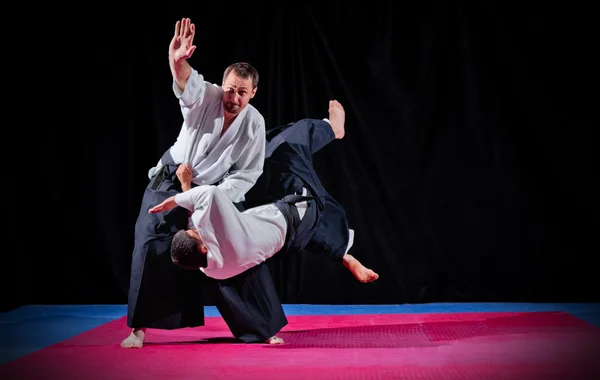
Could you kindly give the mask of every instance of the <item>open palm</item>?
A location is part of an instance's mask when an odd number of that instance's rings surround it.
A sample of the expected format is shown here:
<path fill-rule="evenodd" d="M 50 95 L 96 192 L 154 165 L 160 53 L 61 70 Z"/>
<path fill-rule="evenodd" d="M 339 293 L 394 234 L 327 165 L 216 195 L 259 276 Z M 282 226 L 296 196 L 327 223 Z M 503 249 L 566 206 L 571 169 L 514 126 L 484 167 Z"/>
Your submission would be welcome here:
<path fill-rule="evenodd" d="M 195 26 L 191 23 L 188 17 L 176 22 L 175 33 L 169 47 L 169 54 L 176 63 L 183 59 L 187 59 L 191 57 L 196 47 L 193 43 L 195 32 Z"/>
<path fill-rule="evenodd" d="M 177 203 L 175 201 L 175 196 L 172 196 L 167 199 L 161 203 L 149 209 L 149 213 L 153 214 L 168 211 L 176 207 L 177 207 Z"/>

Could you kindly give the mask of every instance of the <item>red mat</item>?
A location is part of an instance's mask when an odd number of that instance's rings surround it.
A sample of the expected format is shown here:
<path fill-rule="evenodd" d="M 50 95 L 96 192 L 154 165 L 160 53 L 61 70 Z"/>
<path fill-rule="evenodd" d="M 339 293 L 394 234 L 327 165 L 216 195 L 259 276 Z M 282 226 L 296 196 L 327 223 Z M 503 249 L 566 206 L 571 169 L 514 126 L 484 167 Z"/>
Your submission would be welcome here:
<path fill-rule="evenodd" d="M 289 317 L 289 325 L 279 334 L 287 343 L 280 346 L 232 343 L 230 334 L 221 318 L 206 318 L 207 326 L 173 331 L 149 330 L 146 345 L 141 349 L 121 349 L 118 344 L 130 332 L 122 318 L 4 365 L 0 369 L 0 379 L 50 379 L 54 380 L 139 379 L 147 380 L 186 379 L 408 379 L 516 379 L 520 380 L 543 379 L 600 379 L 600 329 L 567 313 L 557 312 L 532 312 L 528 313 L 464 313 L 442 314 L 314 316 Z"/>

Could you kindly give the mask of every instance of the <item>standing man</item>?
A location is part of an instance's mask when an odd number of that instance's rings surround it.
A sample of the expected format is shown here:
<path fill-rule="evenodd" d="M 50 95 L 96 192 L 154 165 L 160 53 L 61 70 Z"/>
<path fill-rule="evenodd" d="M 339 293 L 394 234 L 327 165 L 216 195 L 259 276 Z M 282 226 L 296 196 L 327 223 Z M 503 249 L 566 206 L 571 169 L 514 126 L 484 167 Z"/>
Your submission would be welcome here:
<path fill-rule="evenodd" d="M 163 155 L 156 166 L 149 171 L 150 181 L 145 191 L 136 225 L 128 301 L 127 325 L 132 329 L 131 333 L 120 345 L 125 348 L 142 348 L 147 328 L 172 329 L 204 325 L 204 314 L 202 298 L 202 274 L 198 272 L 187 272 L 175 266 L 170 259 L 170 245 L 174 234 L 182 228 L 187 228 L 189 216 L 186 209 L 178 208 L 166 213 L 154 214 L 147 213 L 150 208 L 175 194 L 190 188 L 183 188 L 178 178 L 192 178 L 189 187 L 201 185 L 217 186 L 233 204 L 242 202 L 246 193 L 254 184 L 262 172 L 265 154 L 265 124 L 263 116 L 249 102 L 256 94 L 259 77 L 257 72 L 249 63 L 235 63 L 225 69 L 221 86 L 207 82 L 187 61 L 196 49 L 193 43 L 195 28 L 188 17 L 176 22 L 174 35 L 169 47 L 169 63 L 173 79 L 173 91 L 179 101 L 183 117 L 183 124 L 176 141 Z"/>

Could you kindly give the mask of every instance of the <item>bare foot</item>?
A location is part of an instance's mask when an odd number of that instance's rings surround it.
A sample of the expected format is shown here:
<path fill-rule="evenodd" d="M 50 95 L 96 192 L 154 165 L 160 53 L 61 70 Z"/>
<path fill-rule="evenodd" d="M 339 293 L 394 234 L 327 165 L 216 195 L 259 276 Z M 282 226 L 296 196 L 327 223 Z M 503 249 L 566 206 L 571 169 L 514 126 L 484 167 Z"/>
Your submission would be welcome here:
<path fill-rule="evenodd" d="M 145 337 L 146 327 L 141 329 L 133 329 L 131 333 L 121 344 L 121 348 L 142 348 Z"/>
<path fill-rule="evenodd" d="M 335 135 L 335 139 L 340 139 L 344 137 L 345 133 L 345 112 L 343 106 L 339 102 L 335 100 L 331 100 L 329 103 L 329 119 L 330 123 Z"/>
<path fill-rule="evenodd" d="M 283 344 L 284 342 L 284 340 L 282 338 L 275 336 L 272 337 L 266 340 L 266 343 L 271 344 Z"/>
<path fill-rule="evenodd" d="M 343 257 L 343 263 L 345 267 L 349 269 L 356 279 L 363 283 L 373 282 L 379 278 L 379 275 L 372 270 L 366 267 L 355 258 L 352 255 L 346 254 Z"/>

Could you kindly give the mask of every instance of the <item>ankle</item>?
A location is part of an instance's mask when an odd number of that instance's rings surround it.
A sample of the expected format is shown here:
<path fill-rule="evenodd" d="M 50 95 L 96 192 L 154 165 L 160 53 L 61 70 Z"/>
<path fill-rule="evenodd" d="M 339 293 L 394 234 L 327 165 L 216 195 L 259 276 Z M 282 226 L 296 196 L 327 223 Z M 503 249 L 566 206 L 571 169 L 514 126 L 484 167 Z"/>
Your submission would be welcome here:
<path fill-rule="evenodd" d="M 353 264 L 357 262 L 357 261 L 352 255 L 346 254 L 343 257 L 343 262 L 344 266 L 349 267 Z"/>

